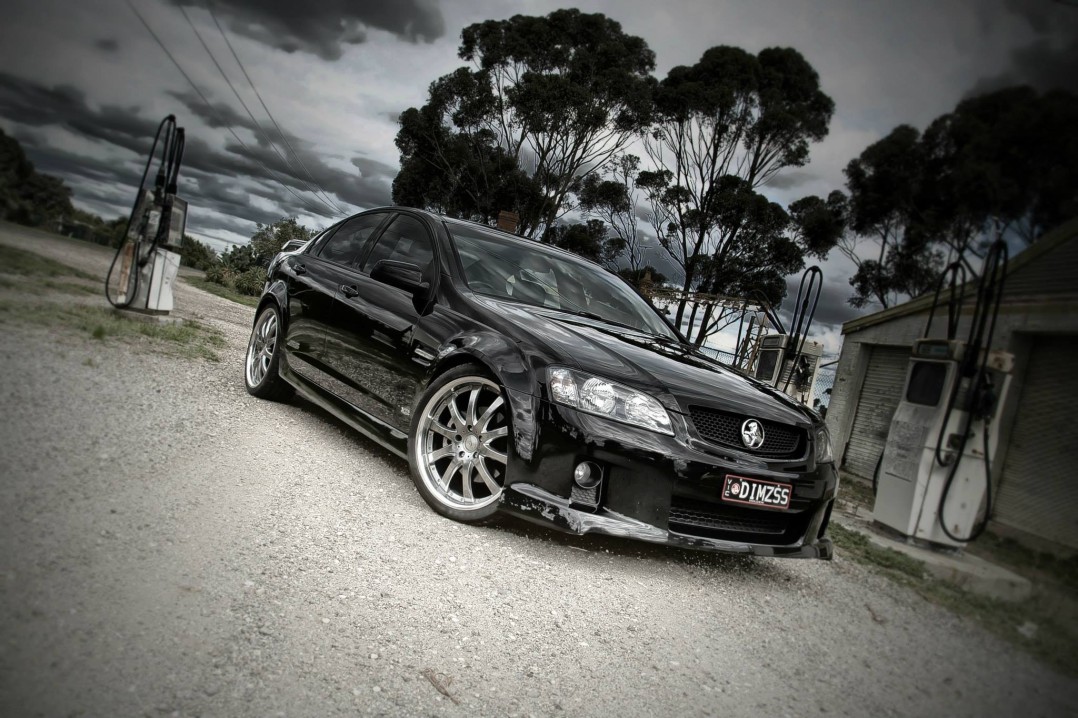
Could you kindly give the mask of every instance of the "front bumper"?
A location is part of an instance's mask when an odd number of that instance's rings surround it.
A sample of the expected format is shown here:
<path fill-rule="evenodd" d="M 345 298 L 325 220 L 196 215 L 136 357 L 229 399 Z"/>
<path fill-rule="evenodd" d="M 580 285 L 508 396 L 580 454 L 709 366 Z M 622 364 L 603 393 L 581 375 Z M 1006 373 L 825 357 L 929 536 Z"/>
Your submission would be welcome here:
<path fill-rule="evenodd" d="M 810 457 L 798 462 L 769 462 L 688 441 L 679 427 L 678 437 L 665 436 L 541 401 L 535 426 L 535 438 L 527 461 L 514 454 L 500 504 L 503 511 L 574 534 L 596 533 L 688 548 L 777 557 L 832 559 L 833 544 L 825 534 L 839 480 L 832 464 L 814 465 Z M 732 505 L 718 499 L 725 476 L 731 474 L 787 483 L 793 488 L 790 508 L 784 511 Z M 605 469 L 602 486 L 585 501 L 573 489 L 572 468 L 583 459 L 597 462 Z"/>

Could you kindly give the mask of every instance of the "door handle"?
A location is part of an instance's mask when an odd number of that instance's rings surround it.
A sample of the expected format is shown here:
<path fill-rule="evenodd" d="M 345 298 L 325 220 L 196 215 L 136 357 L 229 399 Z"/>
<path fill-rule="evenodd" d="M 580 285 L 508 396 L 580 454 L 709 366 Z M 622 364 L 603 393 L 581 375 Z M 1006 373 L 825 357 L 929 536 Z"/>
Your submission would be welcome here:
<path fill-rule="evenodd" d="M 351 285 L 340 285 L 340 290 L 346 298 L 354 298 L 360 294 L 358 287 Z"/>
<path fill-rule="evenodd" d="M 295 274 L 300 275 L 306 274 L 307 271 L 305 265 L 301 263 L 295 263 L 290 265 Z"/>

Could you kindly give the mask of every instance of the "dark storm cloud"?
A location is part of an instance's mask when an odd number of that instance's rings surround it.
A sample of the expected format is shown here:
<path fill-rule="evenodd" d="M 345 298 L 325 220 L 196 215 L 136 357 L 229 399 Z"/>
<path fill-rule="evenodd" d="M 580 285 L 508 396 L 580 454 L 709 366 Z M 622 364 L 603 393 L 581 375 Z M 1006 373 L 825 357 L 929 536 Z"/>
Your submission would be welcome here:
<path fill-rule="evenodd" d="M 355 157 L 351 160 L 351 164 L 357 168 L 363 177 L 379 177 L 396 176 L 397 168 L 369 158 L 363 157 Z"/>
<path fill-rule="evenodd" d="M 243 146 L 229 134 L 225 154 L 214 153 L 205 145 L 193 145 L 188 139 L 188 151 L 200 168 L 208 172 L 216 171 L 227 175 L 244 174 L 269 180 L 286 182 L 298 191 L 319 189 L 343 201 L 365 208 L 388 203 L 389 187 L 397 168 L 367 158 L 357 157 L 350 162 L 360 171 L 360 175 L 331 166 L 319 157 L 304 150 L 305 142 L 290 134 L 286 145 L 266 123 L 260 126 L 223 103 L 213 103 L 210 109 L 194 92 L 172 92 L 172 96 L 184 103 L 187 109 L 214 128 L 241 128 L 255 134 L 257 142 L 244 141 Z M 336 214 L 336 210 L 325 207 L 319 200 L 301 202 L 308 213 L 321 204 L 320 213 Z M 281 194 L 290 198 L 289 203 L 298 202 L 292 194 L 282 189 Z M 288 150 L 289 144 L 299 156 L 297 160 Z"/>
<path fill-rule="evenodd" d="M 337 203 L 345 202 L 365 208 L 388 203 L 390 183 L 397 169 L 368 158 L 356 157 L 350 162 L 360 173 L 332 166 L 314 154 L 302 153 L 302 166 L 279 148 L 245 139 L 245 147 L 228 135 L 222 152 L 193 131 L 189 131 L 181 176 L 197 180 L 195 185 L 184 184 L 184 193 L 193 204 L 251 221 L 272 222 L 284 215 L 317 214 L 334 220 L 342 213 L 314 196 L 314 188 L 327 192 Z M 27 127 L 61 127 L 79 135 L 128 150 L 136 155 L 128 161 L 105 160 L 74 154 L 28 136 L 28 149 L 34 162 L 43 170 L 70 180 L 80 199 L 87 182 L 113 183 L 130 189 L 138 184 L 142 163 L 149 150 L 159 122 L 141 117 L 139 107 L 104 106 L 92 108 L 81 91 L 67 86 L 48 87 L 0 72 L 0 117 Z M 210 113 L 193 93 L 171 93 L 219 134 L 224 126 L 234 126 L 243 134 L 256 130 L 254 123 L 220 104 Z M 263 209 L 251 206 L 250 195 L 264 198 L 277 205 L 277 209 Z M 297 138 L 288 139 L 297 152 L 302 152 L 303 143 Z M 312 182 L 302 168 L 310 172 Z"/>
<path fill-rule="evenodd" d="M 370 0 L 358 2 L 347 0 L 322 0 L 310 4 L 293 0 L 218 0 L 213 5 L 215 13 L 224 18 L 233 31 L 287 52 L 307 52 L 328 60 L 336 60 L 341 57 L 345 45 L 363 43 L 369 29 L 380 29 L 412 42 L 432 42 L 445 34 L 445 22 L 435 0 Z M 199 8 L 204 6 L 203 0 L 170 0 L 172 4 Z"/>
<path fill-rule="evenodd" d="M 141 118 L 137 106 L 121 107 L 107 104 L 96 110 L 90 108 L 82 91 L 67 85 L 48 87 L 0 71 L 0 117 L 30 126 L 54 125 L 64 127 L 77 134 L 119 146 L 140 154 L 147 154 L 158 122 Z"/>
<path fill-rule="evenodd" d="M 848 300 L 853 293 L 847 278 L 829 278 L 824 267 L 825 273 L 819 300 L 814 315 L 813 324 L 818 325 L 839 326 L 843 323 L 866 313 L 866 310 L 853 308 L 849 305 Z M 780 319 L 790 328 L 792 314 L 797 302 L 799 289 L 801 285 L 801 275 L 787 276 L 787 297 L 783 300 L 779 315 Z M 806 298 L 803 293 L 802 301 Z"/>
<path fill-rule="evenodd" d="M 1007 0 L 1006 5 L 1012 22 L 1026 25 L 1036 37 L 1032 42 L 1012 49 L 1010 55 L 1010 68 L 1001 74 L 979 80 L 966 95 L 972 96 L 1014 85 L 1027 84 L 1041 90 L 1061 89 L 1078 93 L 1078 5 L 1061 2 L 1029 2 L 1025 0 Z"/>
<path fill-rule="evenodd" d="M 820 178 L 813 173 L 799 170 L 791 170 L 786 172 L 778 173 L 768 181 L 766 186 L 771 189 L 792 189 L 810 183 Z"/>

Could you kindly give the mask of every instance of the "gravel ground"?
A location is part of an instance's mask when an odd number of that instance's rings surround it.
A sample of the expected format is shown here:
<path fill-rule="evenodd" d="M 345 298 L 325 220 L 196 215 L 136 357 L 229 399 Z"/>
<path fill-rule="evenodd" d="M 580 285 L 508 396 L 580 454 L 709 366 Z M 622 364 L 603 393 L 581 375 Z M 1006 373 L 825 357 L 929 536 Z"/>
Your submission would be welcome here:
<path fill-rule="evenodd" d="M 243 387 L 240 362 L 254 311 L 181 284 L 176 294 L 179 313 L 222 329 L 228 341 L 220 363 L 170 358 L 36 327 L 3 324 L 0 452 L 0 715 L 183 716 L 471 715 L 774 715 L 1074 715 L 1078 707 L 1078 681 L 1054 673 L 998 639 L 842 557 L 831 563 L 733 557 L 664 549 L 615 540 L 569 537 L 513 521 L 478 529 L 445 521 L 426 508 L 411 484 L 406 465 L 306 403 L 272 404 L 249 397 Z M 26 246 L 102 275 L 109 257 L 98 249 L 0 226 L 0 242 Z"/>

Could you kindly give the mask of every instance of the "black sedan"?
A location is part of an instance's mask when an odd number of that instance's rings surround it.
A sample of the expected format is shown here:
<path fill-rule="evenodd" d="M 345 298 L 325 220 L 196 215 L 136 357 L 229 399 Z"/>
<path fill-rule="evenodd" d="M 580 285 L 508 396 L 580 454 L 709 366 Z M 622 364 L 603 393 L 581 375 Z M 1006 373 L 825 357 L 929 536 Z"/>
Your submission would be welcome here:
<path fill-rule="evenodd" d="M 266 399 L 285 399 L 297 392 L 409 462 L 416 489 L 436 512 L 462 522 L 481 522 L 502 511 L 575 533 L 600 533 L 687 547 L 772 556 L 831 558 L 833 544 L 825 534 L 838 483 L 828 435 L 817 415 L 772 389 L 691 349 L 656 309 L 617 276 L 577 256 L 480 225 L 406 208 L 385 208 L 358 214 L 322 232 L 299 249 L 279 254 L 271 263 L 246 356 L 245 377 L 249 393 Z"/>

